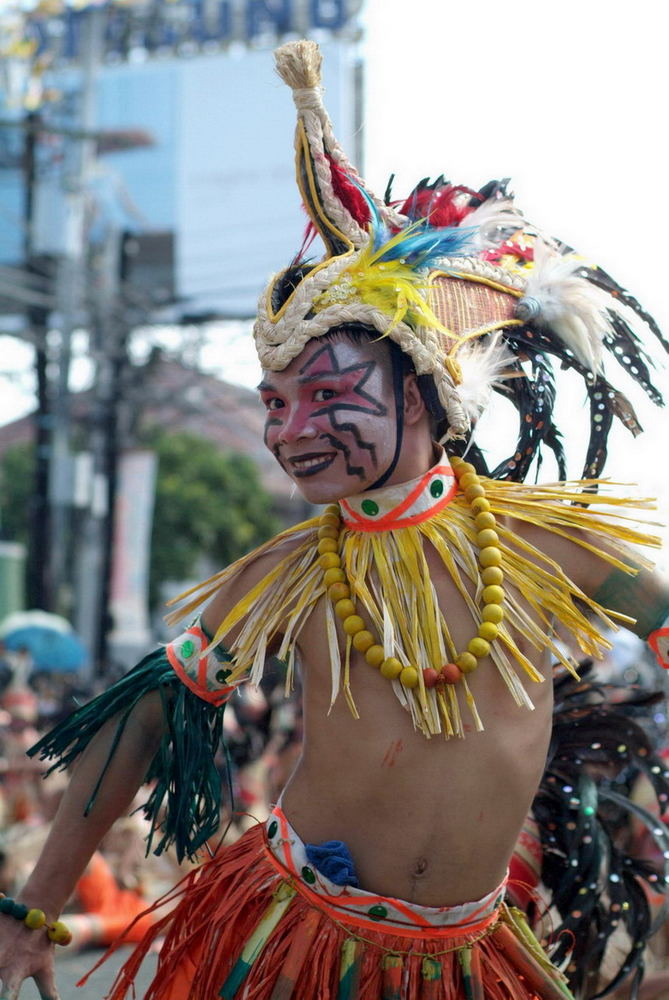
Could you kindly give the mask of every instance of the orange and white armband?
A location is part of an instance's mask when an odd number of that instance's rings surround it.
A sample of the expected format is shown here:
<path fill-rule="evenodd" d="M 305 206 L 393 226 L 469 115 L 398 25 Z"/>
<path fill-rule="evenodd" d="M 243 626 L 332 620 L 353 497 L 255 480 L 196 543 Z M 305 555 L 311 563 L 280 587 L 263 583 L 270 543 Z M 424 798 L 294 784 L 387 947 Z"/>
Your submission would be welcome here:
<path fill-rule="evenodd" d="M 197 619 L 187 630 L 169 643 L 166 648 L 166 654 L 170 664 L 179 678 L 192 692 L 205 701 L 217 706 L 226 702 L 239 684 L 243 682 L 243 678 L 232 684 L 227 683 L 232 668 L 231 657 L 223 647 L 219 646 L 208 650 L 211 641 Z"/>
<path fill-rule="evenodd" d="M 666 669 L 669 669 L 669 611 L 659 627 L 650 632 L 646 640 L 653 651 L 659 664 Z"/>

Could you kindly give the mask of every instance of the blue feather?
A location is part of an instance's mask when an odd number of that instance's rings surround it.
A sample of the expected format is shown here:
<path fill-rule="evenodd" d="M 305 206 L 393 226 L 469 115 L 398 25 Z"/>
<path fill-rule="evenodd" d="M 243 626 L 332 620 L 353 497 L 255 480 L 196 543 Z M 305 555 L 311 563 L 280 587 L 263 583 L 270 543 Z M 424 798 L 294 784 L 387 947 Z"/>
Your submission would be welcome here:
<path fill-rule="evenodd" d="M 380 216 L 378 209 L 366 190 L 351 177 L 350 179 L 365 200 L 370 212 L 370 226 L 373 250 L 375 254 L 382 250 L 385 243 L 392 242 L 392 246 L 378 256 L 377 260 L 381 262 L 401 259 L 412 267 L 425 267 L 430 265 L 433 261 L 445 256 L 462 255 L 473 250 L 472 242 L 475 229 L 454 227 L 435 228 L 429 225 L 425 219 L 410 224 L 406 229 L 404 238 L 397 239 L 403 234 L 392 234 Z"/>
<path fill-rule="evenodd" d="M 372 244 L 375 252 L 389 239 L 391 235 L 383 221 L 376 205 L 366 190 L 356 182 L 354 178 L 349 175 L 348 179 L 357 189 L 365 201 L 369 210 L 370 216 L 370 226 L 372 237 Z"/>
<path fill-rule="evenodd" d="M 464 229 L 452 227 L 438 229 L 423 223 L 409 227 L 405 238 L 396 243 L 380 256 L 380 261 L 403 259 L 410 265 L 416 267 L 424 267 L 445 256 L 462 255 L 473 250 L 472 241 L 475 229 L 469 228 Z"/>

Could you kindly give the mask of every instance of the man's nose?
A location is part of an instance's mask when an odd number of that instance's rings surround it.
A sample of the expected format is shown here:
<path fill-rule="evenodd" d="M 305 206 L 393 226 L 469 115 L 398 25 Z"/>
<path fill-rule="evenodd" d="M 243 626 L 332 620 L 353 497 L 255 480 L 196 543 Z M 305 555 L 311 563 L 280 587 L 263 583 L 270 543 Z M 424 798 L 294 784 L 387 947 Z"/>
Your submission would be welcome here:
<path fill-rule="evenodd" d="M 295 442 L 301 439 L 313 439 L 318 436 L 318 431 L 309 415 L 302 412 L 297 407 L 284 422 L 279 435 L 279 442 L 283 444 L 287 444 Z"/>

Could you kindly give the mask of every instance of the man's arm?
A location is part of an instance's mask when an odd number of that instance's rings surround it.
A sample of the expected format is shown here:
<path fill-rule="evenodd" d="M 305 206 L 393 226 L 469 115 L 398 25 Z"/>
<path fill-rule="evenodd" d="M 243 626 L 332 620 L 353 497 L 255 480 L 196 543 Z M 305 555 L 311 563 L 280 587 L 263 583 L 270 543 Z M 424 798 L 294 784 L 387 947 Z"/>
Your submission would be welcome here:
<path fill-rule="evenodd" d="M 664 574 L 641 569 L 636 576 L 631 577 L 619 570 L 615 569 L 607 574 L 593 593 L 593 598 L 605 608 L 612 608 L 630 616 L 636 621 L 629 626 L 630 630 L 647 642 L 659 665 L 665 669 L 669 669 L 669 582 Z"/>
<path fill-rule="evenodd" d="M 159 691 L 150 692 L 130 715 L 97 796 L 88 814 L 84 815 L 91 793 L 107 759 L 116 728 L 116 720 L 110 720 L 93 740 L 76 765 L 53 822 L 51 831 L 39 860 L 20 897 L 27 902 L 58 914 L 67 901 L 92 854 L 114 821 L 128 810 L 147 773 L 166 727 Z"/>
<path fill-rule="evenodd" d="M 638 566 L 633 548 L 623 552 L 616 550 L 614 555 L 632 568 L 637 567 L 637 571 L 631 573 L 612 565 L 599 556 L 577 544 L 563 541 L 558 552 L 552 553 L 565 571 L 584 592 L 605 609 L 628 616 L 634 622 L 624 626 L 648 642 L 661 665 L 669 669 L 669 580 L 664 573 Z M 609 546 L 594 535 L 589 541 L 597 547 L 606 551 Z"/>
<path fill-rule="evenodd" d="M 88 814 L 84 815 L 91 792 L 107 760 L 116 730 L 116 720 L 110 720 L 93 739 L 76 765 L 40 857 L 19 898 L 23 902 L 44 911 L 49 922 L 57 919 L 99 842 L 115 820 L 127 811 L 148 770 L 165 730 L 162 702 L 159 692 L 151 692 L 142 699 L 130 715 L 94 803 Z M 0 915 L 0 971 L 3 999 L 15 1000 L 23 980 L 33 975 L 42 997 L 57 999 L 53 972 L 53 948 L 44 929 L 31 931 L 11 916 Z"/>
<path fill-rule="evenodd" d="M 663 574 L 641 569 L 636 576 L 631 576 L 620 570 L 607 568 L 599 583 L 592 593 L 593 599 L 606 608 L 617 610 L 635 619 L 636 624 L 629 628 L 642 638 L 646 639 L 659 629 L 667 626 L 669 615 L 669 582 Z"/>
<path fill-rule="evenodd" d="M 561 526 L 561 534 L 556 534 L 537 525 L 523 524 L 522 534 L 539 552 L 554 562 L 582 593 L 606 610 L 628 617 L 631 621 L 621 623 L 649 643 L 662 665 L 669 667 L 669 580 L 665 574 L 649 568 L 648 554 L 623 543 L 617 544 L 597 533 Z M 607 552 L 611 559 L 630 567 L 629 572 L 605 558 Z"/>

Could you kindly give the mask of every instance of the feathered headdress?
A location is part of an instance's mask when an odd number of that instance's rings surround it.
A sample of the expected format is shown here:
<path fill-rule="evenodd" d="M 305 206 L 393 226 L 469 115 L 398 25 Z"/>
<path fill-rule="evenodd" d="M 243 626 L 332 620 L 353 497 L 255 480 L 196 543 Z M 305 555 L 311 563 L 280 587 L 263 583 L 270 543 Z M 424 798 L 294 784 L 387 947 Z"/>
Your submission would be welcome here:
<path fill-rule="evenodd" d="M 440 177 L 433 184 L 423 179 L 399 209 L 370 192 L 338 144 L 322 100 L 320 52 L 315 42 L 296 41 L 276 51 L 277 72 L 292 89 L 297 110 L 296 163 L 298 185 L 310 220 L 311 234 L 321 235 L 327 255 L 316 265 L 299 259 L 273 278 L 260 301 L 254 335 L 261 364 L 268 370 L 283 370 L 311 339 L 346 324 L 362 324 L 395 341 L 412 360 L 416 374 L 432 376 L 448 422 L 448 438 L 465 439 L 495 390 L 509 397 L 519 412 L 520 429 L 514 452 L 488 475 L 521 481 L 544 443 L 554 451 L 562 477 L 566 475 L 564 455 L 553 415 L 555 384 L 552 356 L 584 377 L 591 405 L 591 433 L 583 476 L 596 479 L 605 462 L 607 433 L 615 415 L 635 434 L 641 430 L 630 403 L 604 377 L 603 356 L 607 349 L 658 405 L 663 401 L 650 379 L 648 359 L 632 326 L 636 316 L 646 323 L 669 353 L 669 345 L 639 304 L 602 271 L 586 263 L 561 242 L 543 237 L 523 219 L 506 190 L 506 182 L 491 182 L 479 191 L 451 184 Z"/>

